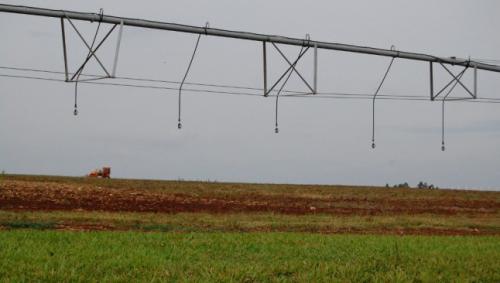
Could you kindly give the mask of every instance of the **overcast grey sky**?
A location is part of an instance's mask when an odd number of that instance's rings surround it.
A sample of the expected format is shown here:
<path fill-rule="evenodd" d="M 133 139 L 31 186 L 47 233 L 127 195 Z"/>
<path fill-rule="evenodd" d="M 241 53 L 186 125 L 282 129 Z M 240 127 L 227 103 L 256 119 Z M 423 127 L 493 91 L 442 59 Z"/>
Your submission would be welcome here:
<path fill-rule="evenodd" d="M 0 169 L 10 173 L 71 175 L 83 175 L 92 169 L 105 165 L 111 166 L 113 177 L 288 183 L 379 185 L 407 182 L 414 185 L 421 180 L 443 187 L 500 189 L 500 104 L 448 103 L 446 108 L 447 150 L 441 153 L 441 103 L 426 101 L 377 101 L 377 149 L 371 150 L 371 100 L 286 98 L 280 101 L 280 134 L 274 134 L 274 98 L 185 93 L 183 101 L 183 130 L 177 131 L 177 97 L 175 91 L 84 85 L 79 86 L 79 116 L 73 117 L 73 84 L 0 77 Z M 303 38 L 307 33 L 315 40 L 388 48 L 446 56 L 500 59 L 500 1 L 399 1 L 234 1 L 47 1 L 2 1 L 3 3 L 92 12 L 103 8 L 106 14 L 202 26 L 208 21 L 212 27 Z M 194 35 L 125 27 L 117 75 L 180 81 L 183 75 L 196 39 Z M 0 13 L 0 65 L 37 68 L 63 71 L 60 28 L 58 19 Z M 261 43 L 203 36 L 188 81 L 262 87 Z M 319 91 L 374 93 L 390 58 L 320 50 L 319 55 Z M 380 93 L 428 96 L 428 64 L 397 59 Z M 481 71 L 479 75 L 479 96 L 500 98 L 500 74 Z M 73 31 L 68 36 L 71 71 L 80 63 L 87 52 Z M 286 66 L 277 53 L 269 49 L 269 78 L 277 78 Z M 116 34 L 114 34 L 98 53 L 109 67 L 112 63 Z M 312 57 L 309 53 L 297 67 L 312 80 Z M 77 22 L 85 35 L 91 37 L 97 24 Z M 443 70 L 436 70 L 436 84 L 441 87 L 450 79 Z M 293 75 L 287 88 L 305 90 L 299 79 Z M 282 47 L 290 57 L 297 56 L 298 48 Z M 93 61 L 85 72 L 96 74 L 99 70 Z M 465 92 L 458 87 L 452 96 L 464 96 Z M 472 86 L 472 77 L 469 72 L 463 79 Z M 0 74 L 26 74 L 1 69 Z"/>

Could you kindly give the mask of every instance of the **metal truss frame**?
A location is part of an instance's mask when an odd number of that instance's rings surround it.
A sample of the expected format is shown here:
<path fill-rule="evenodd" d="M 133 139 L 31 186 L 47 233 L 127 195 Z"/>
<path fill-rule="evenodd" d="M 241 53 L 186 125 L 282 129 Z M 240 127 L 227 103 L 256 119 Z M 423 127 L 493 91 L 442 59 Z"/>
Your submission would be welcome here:
<path fill-rule="evenodd" d="M 88 42 L 73 22 L 68 16 L 60 18 L 63 50 L 65 76 L 65 81 L 67 82 L 90 81 L 111 78 L 115 78 L 116 74 L 119 56 L 124 23 L 121 21 L 118 33 L 117 44 L 116 42 L 114 61 L 111 73 L 108 70 L 99 58 L 96 53 L 114 31 L 118 25 L 117 23 L 113 25 L 95 47 L 88 43 Z M 89 52 L 77 70 L 77 71 L 71 74 L 69 71 L 68 62 L 68 53 L 66 39 L 65 19 L 69 22 L 71 26 L 88 50 Z M 92 58 L 94 58 L 106 75 L 100 77 L 85 79 L 79 79 L 79 78 L 87 64 Z"/>
<path fill-rule="evenodd" d="M 311 41 L 308 35 L 302 45 L 303 49 L 299 54 L 297 58 L 292 62 L 274 42 L 270 42 L 274 48 L 281 56 L 285 60 L 289 66 L 271 87 L 268 90 L 268 82 L 267 59 L 267 48 L 266 41 L 263 41 L 263 84 L 264 96 L 267 97 L 285 77 L 289 72 L 296 73 L 310 91 L 311 94 L 316 94 L 317 90 L 318 78 L 317 80 L 318 72 L 318 49 L 317 45 L 313 45 L 314 51 L 314 58 L 313 81 L 313 87 L 297 69 L 296 66 L 300 60 L 307 52 L 311 48 L 307 44 Z"/>
<path fill-rule="evenodd" d="M 447 67 L 443 63 L 439 63 L 446 71 L 452 78 L 450 82 L 449 82 L 441 89 L 436 93 L 434 93 L 434 75 L 433 62 L 429 62 L 430 86 L 430 100 L 433 101 L 441 95 L 448 87 L 454 83 L 459 85 L 472 97 L 467 99 L 475 99 L 478 97 L 477 92 L 477 77 L 478 79 L 477 70 L 477 65 L 472 66 L 474 69 L 474 74 L 473 89 L 472 91 L 461 81 L 463 73 L 471 66 L 466 66 L 463 71 L 457 75 L 455 74 Z M 458 100 L 456 99 L 448 99 L 451 100 Z M 460 100 L 464 100 L 462 97 Z"/>

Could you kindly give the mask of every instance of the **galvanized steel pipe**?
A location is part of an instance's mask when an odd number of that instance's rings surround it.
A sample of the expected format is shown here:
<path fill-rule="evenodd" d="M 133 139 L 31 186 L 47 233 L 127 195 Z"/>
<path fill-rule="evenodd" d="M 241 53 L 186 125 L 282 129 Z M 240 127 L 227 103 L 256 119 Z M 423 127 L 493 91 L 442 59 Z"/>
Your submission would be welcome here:
<path fill-rule="evenodd" d="M 358 53 L 399 58 L 422 61 L 448 64 L 462 66 L 468 66 L 487 71 L 500 72 L 500 66 L 494 65 L 452 57 L 448 58 L 440 57 L 424 54 L 377 48 L 325 42 L 271 35 L 259 34 L 247 32 L 234 31 L 170 23 L 105 15 L 101 19 L 101 15 L 94 13 L 87 13 L 22 6 L 0 4 L 0 12 L 13 13 L 48 17 L 61 18 L 67 17 L 74 20 L 91 21 L 100 21 L 111 24 L 122 24 L 128 26 L 152 29 L 166 30 L 171 31 L 215 36 L 265 42 L 271 42 L 281 44 L 307 47 Z"/>

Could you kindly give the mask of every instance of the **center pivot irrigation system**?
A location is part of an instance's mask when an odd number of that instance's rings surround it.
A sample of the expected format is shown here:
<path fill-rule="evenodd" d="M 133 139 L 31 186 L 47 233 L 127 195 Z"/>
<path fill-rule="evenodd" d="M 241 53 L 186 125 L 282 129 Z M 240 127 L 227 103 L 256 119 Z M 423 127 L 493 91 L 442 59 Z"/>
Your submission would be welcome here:
<path fill-rule="evenodd" d="M 393 46 L 389 49 L 383 49 L 311 40 L 308 34 L 303 39 L 210 28 L 208 24 L 202 27 L 105 15 L 101 9 L 99 13 L 89 13 L 0 4 L 0 12 L 30 15 L 55 18 L 60 19 L 64 64 L 64 72 L 20 68 L 0 66 L 1 69 L 59 74 L 64 75 L 64 82 L 75 83 L 75 94 L 74 115 L 78 115 L 77 103 L 78 87 L 78 82 L 87 83 L 97 80 L 118 78 L 138 81 L 161 82 L 173 83 L 166 81 L 120 77 L 116 77 L 122 33 L 125 26 L 149 29 L 164 30 L 198 35 L 194 49 L 184 76 L 178 88 L 178 129 L 182 129 L 181 118 L 181 101 L 183 88 L 185 84 L 204 86 L 228 87 L 261 91 L 261 97 L 275 96 L 275 132 L 278 133 L 278 101 L 282 92 L 292 93 L 284 96 L 305 96 L 312 97 L 325 96 L 329 94 L 318 92 L 318 49 L 331 50 L 390 57 L 390 62 L 378 87 L 374 94 L 366 95 L 357 95 L 372 100 L 372 148 L 375 148 L 375 102 L 377 98 L 405 100 L 423 100 L 413 96 L 403 96 L 391 97 L 378 94 L 396 58 L 426 62 L 429 69 L 429 99 L 433 101 L 438 100 L 442 102 L 442 150 L 445 151 L 444 132 L 445 102 L 464 100 L 489 103 L 500 103 L 500 99 L 492 98 L 478 98 L 477 83 L 478 70 L 500 73 L 500 66 L 498 61 L 462 59 L 454 57 L 445 58 L 425 54 L 399 51 Z M 186 81 L 197 51 L 202 35 L 254 41 L 262 43 L 263 81 L 263 88 L 250 88 L 231 86 L 188 83 Z M 88 50 L 88 54 L 74 73 L 68 72 L 68 55 L 66 43 L 66 22 L 71 26 Z M 281 76 L 273 83 L 269 85 L 267 66 L 267 53 L 268 45 L 272 46 L 289 65 Z M 114 62 L 111 73 L 98 57 L 96 53 L 118 26 L 118 33 Z M 313 83 L 308 82 L 296 68 L 300 60 L 311 48 L 314 52 Z M 78 20 L 97 23 L 96 31 L 91 41 L 87 41 L 78 29 L 74 22 Z M 446 85 L 436 92 L 434 86 L 434 66 L 440 66 L 450 75 L 451 79 Z M 309 90 L 305 93 L 283 90 L 292 74 L 296 74 Z M 91 59 L 95 59 L 105 74 L 101 76 L 83 74 L 86 65 Z M 276 44 L 301 47 L 297 57 L 291 61 Z M 448 98 L 458 84 L 467 92 L 468 97 Z M 473 87 L 467 87 L 461 79 L 468 69 L 473 71 Z M 101 24 L 112 24 L 110 28 L 98 43 L 97 40 Z M 19 76 L 0 74 L 0 76 L 15 78 L 42 79 L 55 81 L 59 80 L 36 77 Z M 464 69 L 457 74 L 450 70 L 449 66 L 460 66 Z M 136 87 L 146 87 L 148 86 L 105 83 L 94 83 Z M 337 96 L 332 98 L 342 98 L 339 93 L 329 93 Z M 355 94 L 342 94 L 346 96 L 355 96 Z M 237 93 L 223 92 L 228 95 Z M 173 89 L 166 87 L 162 89 Z"/>

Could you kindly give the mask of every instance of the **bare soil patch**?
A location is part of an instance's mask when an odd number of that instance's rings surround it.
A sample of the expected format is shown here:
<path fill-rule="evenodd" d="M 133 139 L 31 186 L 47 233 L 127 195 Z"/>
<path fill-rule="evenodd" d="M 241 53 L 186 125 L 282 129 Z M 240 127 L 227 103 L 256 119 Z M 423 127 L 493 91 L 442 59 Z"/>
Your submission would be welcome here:
<path fill-rule="evenodd" d="M 281 195 L 260 194 L 255 192 L 234 194 L 215 194 L 211 196 L 164 192 L 139 188 L 109 188 L 92 185 L 52 182 L 5 180 L 1 182 L 0 193 L 0 210 L 19 210 L 42 211 L 63 210 L 148 212 L 167 213 L 193 212 L 224 213 L 239 213 L 266 212 L 301 215 L 308 214 L 359 215 L 423 214 L 448 215 L 464 214 L 471 215 L 498 214 L 500 207 L 500 203 L 497 198 L 473 199 L 458 199 L 454 194 L 450 197 L 405 199 L 401 198 L 369 198 L 358 195 L 347 197 L 343 195 L 338 197 L 334 194 L 324 197 L 293 196 L 293 194 Z"/>

